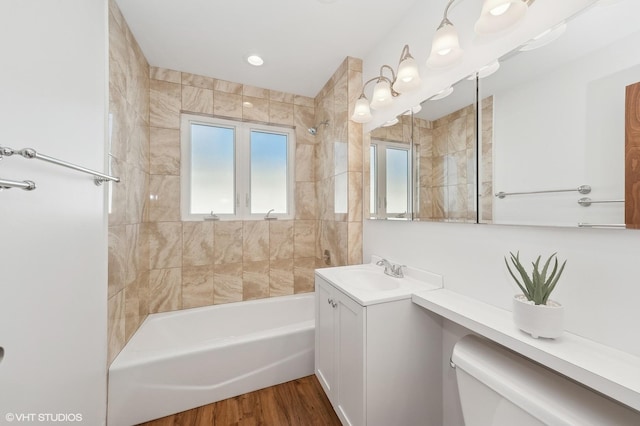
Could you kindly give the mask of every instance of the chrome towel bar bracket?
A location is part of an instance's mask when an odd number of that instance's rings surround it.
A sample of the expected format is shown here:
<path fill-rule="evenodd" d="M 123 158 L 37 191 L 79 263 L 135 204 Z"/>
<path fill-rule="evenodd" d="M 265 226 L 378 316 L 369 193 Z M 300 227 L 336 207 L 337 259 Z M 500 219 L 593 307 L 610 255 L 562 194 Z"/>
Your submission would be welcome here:
<path fill-rule="evenodd" d="M 35 182 L 29 180 L 21 181 L 8 180 L 4 179 L 0 179 L 0 189 L 19 188 L 29 191 L 36 189 L 36 185 Z"/>
<path fill-rule="evenodd" d="M 622 229 L 626 228 L 626 224 L 619 224 L 599 223 L 578 223 L 578 227 L 585 228 L 615 228 Z"/>

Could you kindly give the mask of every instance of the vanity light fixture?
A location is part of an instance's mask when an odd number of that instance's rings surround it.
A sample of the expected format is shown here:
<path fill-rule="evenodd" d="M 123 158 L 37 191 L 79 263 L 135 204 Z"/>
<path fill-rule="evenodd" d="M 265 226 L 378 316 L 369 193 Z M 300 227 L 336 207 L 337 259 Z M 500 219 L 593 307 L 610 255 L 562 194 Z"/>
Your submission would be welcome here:
<path fill-rule="evenodd" d="M 364 83 L 361 94 L 357 100 L 351 120 L 358 123 L 365 123 L 372 120 L 371 109 L 379 110 L 387 108 L 393 103 L 393 98 L 398 96 L 402 93 L 406 93 L 419 87 L 421 83 L 420 77 L 416 61 L 410 54 L 408 45 L 404 45 L 399 62 L 397 75 L 391 66 L 385 64 L 381 66 L 379 76 L 373 78 Z M 372 82 L 376 83 L 374 87 L 371 102 L 369 102 L 365 94 L 366 87 Z M 388 69 L 391 73 L 391 78 L 384 75 L 384 69 Z"/>
<path fill-rule="evenodd" d="M 529 6 L 534 0 L 484 0 L 481 15 L 474 27 L 476 34 L 483 36 L 495 34 L 511 28 L 524 18 Z M 443 19 L 437 29 L 433 39 L 431 52 L 426 65 L 432 69 L 446 69 L 456 64 L 462 59 L 463 51 L 460 46 L 457 30 L 448 18 L 448 12 L 456 0 L 448 0 L 444 13 Z"/>
<path fill-rule="evenodd" d="M 476 34 L 481 35 L 490 35 L 504 31 L 512 27 L 525 17 L 528 8 L 528 4 L 527 0 L 484 0 L 481 15 L 474 27 Z"/>
<path fill-rule="evenodd" d="M 428 67 L 434 69 L 438 69 L 447 68 L 457 63 L 462 57 L 463 51 L 460 47 L 457 31 L 454 26 L 448 18 L 448 12 L 450 8 L 455 0 L 449 0 L 445 9 L 443 18 L 437 29 L 432 42 L 432 47 L 430 55 L 426 62 Z"/>
<path fill-rule="evenodd" d="M 520 51 L 528 51 L 536 49 L 547 45 L 559 38 L 563 34 L 564 34 L 567 28 L 567 24 L 563 22 L 553 27 L 548 29 L 532 39 L 519 48 Z"/>

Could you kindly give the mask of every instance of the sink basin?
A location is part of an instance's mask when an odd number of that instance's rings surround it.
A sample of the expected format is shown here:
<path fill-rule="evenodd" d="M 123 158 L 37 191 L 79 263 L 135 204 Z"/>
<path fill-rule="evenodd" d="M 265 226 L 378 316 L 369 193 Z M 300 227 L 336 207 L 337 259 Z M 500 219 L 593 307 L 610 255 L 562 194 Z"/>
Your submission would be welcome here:
<path fill-rule="evenodd" d="M 339 277 L 344 283 L 344 285 L 362 290 L 375 291 L 387 291 L 396 289 L 400 287 L 400 278 L 395 278 L 385 275 L 382 270 L 377 270 L 361 268 L 355 269 L 347 269 L 339 272 Z"/>

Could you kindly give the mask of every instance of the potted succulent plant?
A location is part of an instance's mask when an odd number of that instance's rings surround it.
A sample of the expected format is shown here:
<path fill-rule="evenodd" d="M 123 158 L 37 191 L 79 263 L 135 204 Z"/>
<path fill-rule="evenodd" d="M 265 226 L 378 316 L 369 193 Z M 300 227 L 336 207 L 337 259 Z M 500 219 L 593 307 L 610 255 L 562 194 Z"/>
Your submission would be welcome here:
<path fill-rule="evenodd" d="M 514 255 L 510 252 L 510 260 L 521 280 L 517 277 L 506 258 L 505 263 L 510 274 L 516 282 L 523 294 L 514 296 L 513 307 L 514 322 L 520 329 L 530 334 L 535 338 L 541 337 L 552 338 L 558 337 L 563 333 L 564 307 L 558 303 L 549 299 L 549 297 L 555 288 L 565 268 L 566 259 L 559 268 L 556 252 L 552 254 L 546 261 L 540 271 L 541 255 L 532 263 L 533 269 L 530 276 L 519 260 L 519 252 Z M 553 260 L 553 269 L 548 270 Z"/>

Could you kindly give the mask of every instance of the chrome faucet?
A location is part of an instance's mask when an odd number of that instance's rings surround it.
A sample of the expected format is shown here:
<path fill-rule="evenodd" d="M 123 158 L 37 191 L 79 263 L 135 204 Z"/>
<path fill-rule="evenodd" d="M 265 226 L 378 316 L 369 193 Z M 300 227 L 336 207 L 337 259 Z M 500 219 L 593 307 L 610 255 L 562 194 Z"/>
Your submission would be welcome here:
<path fill-rule="evenodd" d="M 264 220 L 277 220 L 277 217 L 270 216 L 271 212 L 272 212 L 276 209 L 270 209 L 266 214 L 264 218 Z"/>
<path fill-rule="evenodd" d="M 403 278 L 404 276 L 402 267 L 405 265 L 394 264 L 390 263 L 387 259 L 382 259 L 375 263 L 377 266 L 385 266 L 384 273 L 390 276 L 398 278 Z"/>

